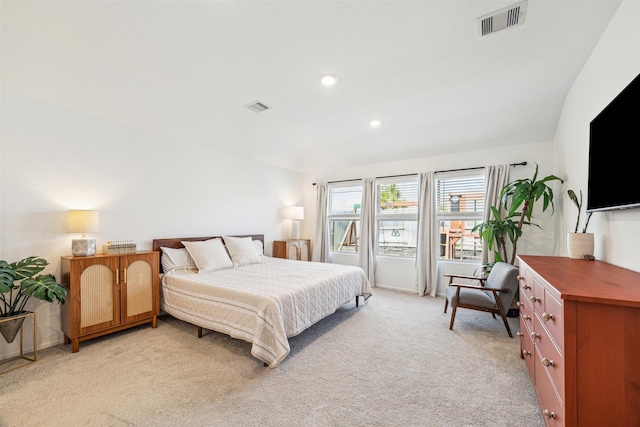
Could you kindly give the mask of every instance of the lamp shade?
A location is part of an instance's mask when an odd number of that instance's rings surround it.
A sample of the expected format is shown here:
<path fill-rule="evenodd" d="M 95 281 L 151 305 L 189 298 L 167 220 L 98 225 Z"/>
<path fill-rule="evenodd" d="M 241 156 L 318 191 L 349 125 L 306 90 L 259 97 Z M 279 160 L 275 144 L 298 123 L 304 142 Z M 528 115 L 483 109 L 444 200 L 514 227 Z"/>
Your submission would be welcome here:
<path fill-rule="evenodd" d="M 291 220 L 303 220 L 304 218 L 304 211 L 303 207 L 299 206 L 292 206 L 288 208 L 287 214 L 287 218 Z"/>
<path fill-rule="evenodd" d="M 87 210 L 69 210 L 67 217 L 67 233 L 82 233 L 82 239 L 72 239 L 72 254 L 75 256 L 91 256 L 95 254 L 96 240 L 85 238 L 85 233 L 99 232 L 99 215 L 97 211 Z"/>
<path fill-rule="evenodd" d="M 89 210 L 69 210 L 67 217 L 67 233 L 88 233 L 99 232 L 99 214 L 97 211 Z"/>

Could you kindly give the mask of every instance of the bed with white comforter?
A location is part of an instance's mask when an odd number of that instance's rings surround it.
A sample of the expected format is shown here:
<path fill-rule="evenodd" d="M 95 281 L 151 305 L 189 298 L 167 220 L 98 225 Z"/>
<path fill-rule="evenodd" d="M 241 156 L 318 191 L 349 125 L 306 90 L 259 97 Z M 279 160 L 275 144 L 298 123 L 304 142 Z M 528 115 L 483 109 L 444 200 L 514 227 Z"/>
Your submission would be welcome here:
<path fill-rule="evenodd" d="M 344 304 L 361 296 L 368 298 L 371 294 L 371 287 L 364 272 L 360 267 L 282 259 L 262 256 L 264 262 L 219 270 L 205 274 L 198 274 L 195 267 L 177 267 L 165 273 L 162 278 L 161 307 L 165 312 L 177 318 L 204 328 L 214 330 L 252 343 L 251 353 L 270 367 L 276 367 L 290 352 L 288 338 L 297 335 L 315 323 L 334 312 Z"/>

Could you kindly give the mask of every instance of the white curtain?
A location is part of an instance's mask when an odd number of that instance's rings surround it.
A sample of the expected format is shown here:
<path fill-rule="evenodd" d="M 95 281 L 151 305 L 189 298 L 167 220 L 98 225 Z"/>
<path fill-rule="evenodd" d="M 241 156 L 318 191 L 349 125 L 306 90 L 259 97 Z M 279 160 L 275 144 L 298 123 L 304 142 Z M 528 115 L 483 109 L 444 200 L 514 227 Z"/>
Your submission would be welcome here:
<path fill-rule="evenodd" d="M 439 246 L 439 239 L 436 204 L 435 185 L 435 178 L 433 172 L 419 173 L 419 200 L 417 254 L 416 260 L 418 291 L 418 295 L 427 295 L 435 296 L 437 285 L 437 266 Z"/>
<path fill-rule="evenodd" d="M 316 183 L 317 195 L 317 199 L 316 228 L 315 237 L 312 254 L 312 261 L 321 262 L 329 262 L 329 239 L 327 223 L 327 183 Z"/>
<path fill-rule="evenodd" d="M 500 199 L 500 190 L 509 183 L 509 178 L 510 164 L 504 164 L 506 165 L 489 166 L 485 168 L 485 180 L 486 184 L 485 191 L 485 205 L 483 222 L 493 218 L 490 206 L 495 206 L 502 215 L 506 213 Z M 495 257 L 492 250 L 491 252 L 487 248 L 486 242 L 482 240 L 482 265 L 495 261 Z"/>
<path fill-rule="evenodd" d="M 375 243 L 375 232 L 376 228 L 375 215 L 376 211 L 375 196 L 375 180 L 372 178 L 365 178 L 363 181 L 363 188 L 361 209 L 360 228 L 359 264 L 363 269 L 367 275 L 371 286 L 375 286 L 375 272 L 376 266 Z"/>

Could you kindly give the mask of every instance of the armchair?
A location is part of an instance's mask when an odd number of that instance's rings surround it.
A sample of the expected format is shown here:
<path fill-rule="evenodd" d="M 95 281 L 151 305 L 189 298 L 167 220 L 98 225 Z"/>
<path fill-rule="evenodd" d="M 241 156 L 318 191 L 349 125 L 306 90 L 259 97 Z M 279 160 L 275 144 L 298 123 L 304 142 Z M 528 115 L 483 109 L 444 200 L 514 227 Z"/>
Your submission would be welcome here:
<path fill-rule="evenodd" d="M 446 293 L 444 312 L 446 313 L 449 302 L 452 307 L 450 330 L 452 330 L 457 309 L 464 308 L 488 312 L 495 318 L 497 313 L 501 316 L 509 336 L 513 337 L 506 317 L 506 313 L 512 302 L 519 284 L 518 274 L 520 269 L 510 264 L 502 262 L 497 262 L 493 266 L 489 275 L 485 278 L 465 275 L 445 274 L 445 276 L 450 278 Z M 462 278 L 480 281 L 478 285 L 453 283 L 453 278 Z"/>

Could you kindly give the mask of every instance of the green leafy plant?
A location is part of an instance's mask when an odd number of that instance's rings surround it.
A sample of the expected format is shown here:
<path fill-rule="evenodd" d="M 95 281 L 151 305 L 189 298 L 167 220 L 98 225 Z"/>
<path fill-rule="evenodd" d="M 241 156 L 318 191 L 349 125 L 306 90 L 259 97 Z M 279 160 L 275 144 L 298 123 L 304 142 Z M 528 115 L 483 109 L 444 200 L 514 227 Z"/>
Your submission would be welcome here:
<path fill-rule="evenodd" d="M 58 301 L 65 303 L 66 290 L 55 280 L 54 275 L 37 275 L 49 264 L 46 260 L 37 256 L 32 256 L 11 264 L 4 260 L 0 260 L 0 317 L 10 317 L 23 312 L 27 302 L 31 297 L 50 302 Z"/>
<path fill-rule="evenodd" d="M 493 249 L 496 261 L 501 262 L 506 262 L 507 256 L 507 241 L 513 242 L 518 237 L 522 234 L 522 230 L 518 226 L 518 224 L 508 217 L 503 218 L 496 207 L 490 206 L 493 216 L 493 218 L 474 226 L 473 231 L 479 233 L 482 240 L 486 242 L 488 251 Z"/>
<path fill-rule="evenodd" d="M 574 233 L 578 233 L 580 219 L 582 207 L 582 193 L 580 189 L 579 193 L 580 195 L 578 200 L 578 198 L 573 190 L 569 189 L 567 193 L 569 197 L 577 208 L 578 212 L 576 224 L 575 228 Z M 587 228 L 592 214 L 592 212 L 587 212 L 585 222 L 581 233 L 586 233 Z"/>
<path fill-rule="evenodd" d="M 554 212 L 554 193 L 548 183 L 552 181 L 564 181 L 558 177 L 552 174 L 538 180 L 538 164 L 532 178 L 520 179 L 510 182 L 500 190 L 500 197 L 507 210 L 507 215 L 503 219 L 497 208 L 493 206 L 490 207 L 493 214 L 493 218 L 475 226 L 473 230 L 479 232 L 481 237 L 487 244 L 487 248 L 491 250 L 495 247 L 496 260 L 514 264 L 517 251 L 517 243 L 522 234 L 523 225 L 540 226 L 531 222 L 535 204 L 542 198 L 542 212 L 551 207 Z M 511 244 L 511 255 L 508 257 L 507 244 L 507 238 Z"/>

